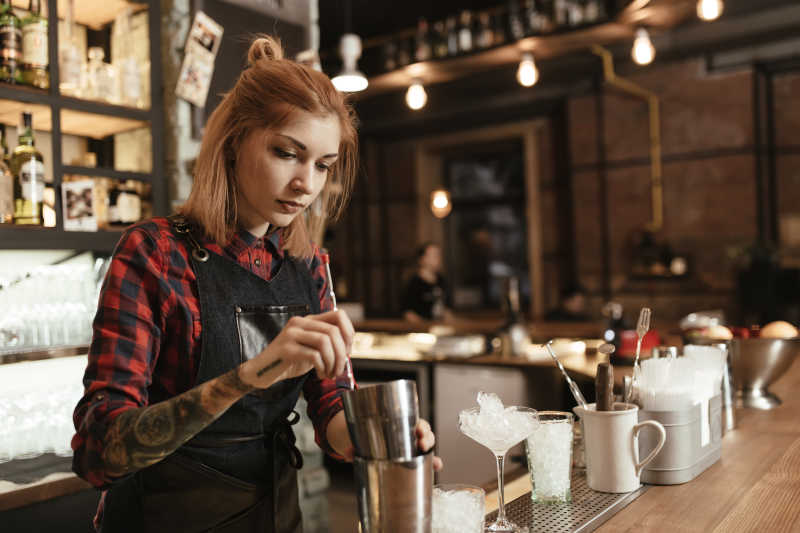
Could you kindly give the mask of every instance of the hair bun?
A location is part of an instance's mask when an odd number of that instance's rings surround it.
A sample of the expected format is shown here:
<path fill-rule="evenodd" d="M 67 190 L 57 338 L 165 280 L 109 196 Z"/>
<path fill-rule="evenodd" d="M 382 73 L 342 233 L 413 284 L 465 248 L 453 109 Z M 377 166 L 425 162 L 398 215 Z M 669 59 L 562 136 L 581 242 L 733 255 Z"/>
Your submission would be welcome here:
<path fill-rule="evenodd" d="M 283 49 L 279 40 L 267 35 L 262 35 L 255 39 L 251 44 L 248 53 L 248 64 L 253 65 L 262 59 L 271 60 L 281 60 L 284 56 Z"/>

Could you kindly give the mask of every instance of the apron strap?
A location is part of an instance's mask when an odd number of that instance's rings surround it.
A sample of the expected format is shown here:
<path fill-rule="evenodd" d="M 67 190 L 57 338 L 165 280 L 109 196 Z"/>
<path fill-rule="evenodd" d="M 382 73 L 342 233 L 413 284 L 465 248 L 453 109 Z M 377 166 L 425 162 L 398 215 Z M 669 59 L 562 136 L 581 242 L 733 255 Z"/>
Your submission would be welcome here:
<path fill-rule="evenodd" d="M 286 418 L 279 421 L 276 425 L 272 434 L 272 445 L 273 467 L 272 471 L 274 492 L 273 503 L 273 526 L 275 531 L 279 532 L 278 515 L 280 498 L 279 494 L 280 482 L 283 475 L 284 466 L 279 459 L 279 447 L 288 454 L 288 463 L 289 467 L 299 470 L 303 465 L 303 458 L 301 453 L 294 443 L 294 436 L 291 426 L 295 425 L 299 420 L 300 416 L 294 409 Z"/>

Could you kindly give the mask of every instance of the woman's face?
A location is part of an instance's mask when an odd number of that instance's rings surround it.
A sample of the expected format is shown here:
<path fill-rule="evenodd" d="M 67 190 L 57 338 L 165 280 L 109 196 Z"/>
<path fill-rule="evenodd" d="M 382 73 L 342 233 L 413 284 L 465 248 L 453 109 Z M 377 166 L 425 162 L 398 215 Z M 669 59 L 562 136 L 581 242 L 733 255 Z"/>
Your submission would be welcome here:
<path fill-rule="evenodd" d="M 254 235 L 262 236 L 270 225 L 285 227 L 316 199 L 325 184 L 329 172 L 337 158 L 341 135 L 339 122 L 334 115 L 320 116 L 301 111 L 285 125 L 274 130 L 264 128 L 252 131 L 246 135 L 238 151 L 235 166 L 239 223 Z"/>

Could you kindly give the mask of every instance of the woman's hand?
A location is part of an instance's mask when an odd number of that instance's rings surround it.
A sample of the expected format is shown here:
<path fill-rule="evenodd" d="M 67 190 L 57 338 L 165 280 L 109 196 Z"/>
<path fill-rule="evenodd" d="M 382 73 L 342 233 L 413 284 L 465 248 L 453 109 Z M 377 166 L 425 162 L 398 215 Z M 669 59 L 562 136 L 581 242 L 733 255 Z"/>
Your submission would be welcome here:
<path fill-rule="evenodd" d="M 426 452 L 432 449 L 435 444 L 435 436 L 429 423 L 423 419 L 419 419 L 415 431 L 417 438 L 417 444 L 420 451 Z M 433 467 L 434 471 L 441 471 L 443 468 L 443 462 L 441 458 L 434 455 L 433 460 Z"/>
<path fill-rule="evenodd" d="M 266 388 L 279 381 L 303 375 L 314 368 L 320 378 L 332 378 L 343 373 L 354 335 L 354 329 L 350 320 L 343 311 L 330 311 L 323 314 L 292 317 L 281 331 L 262 352 L 252 359 L 242 364 L 242 381 L 257 388 Z"/>

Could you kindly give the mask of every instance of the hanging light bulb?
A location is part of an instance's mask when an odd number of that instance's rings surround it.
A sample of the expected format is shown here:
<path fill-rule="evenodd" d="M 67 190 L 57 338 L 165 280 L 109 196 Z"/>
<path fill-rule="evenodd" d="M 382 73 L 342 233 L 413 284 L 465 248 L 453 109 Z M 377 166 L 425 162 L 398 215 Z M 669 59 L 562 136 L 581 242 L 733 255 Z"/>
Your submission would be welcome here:
<path fill-rule="evenodd" d="M 438 218 L 444 218 L 452 211 L 452 204 L 450 200 L 450 193 L 446 190 L 442 189 L 438 189 L 431 192 L 431 209 L 433 214 Z"/>
<path fill-rule="evenodd" d="M 640 65 L 646 65 L 652 62 L 655 56 L 655 49 L 650 39 L 649 33 L 643 27 L 636 30 L 635 38 L 632 49 L 632 57 L 635 62 Z"/>
<path fill-rule="evenodd" d="M 366 89 L 368 85 L 368 81 L 364 74 L 357 69 L 357 61 L 361 54 L 362 50 L 361 40 L 359 36 L 351 33 L 347 33 L 342 36 L 340 41 L 339 52 L 343 62 L 343 68 L 342 72 L 331 80 L 336 89 L 342 92 L 357 92 Z"/>
<path fill-rule="evenodd" d="M 424 107 L 427 101 L 427 94 L 420 79 L 414 79 L 408 89 L 405 97 L 408 107 L 413 110 L 418 110 Z"/>
<path fill-rule="evenodd" d="M 699 18 L 705 21 L 711 21 L 720 17 L 724 9 L 724 4 L 723 0 L 698 0 L 697 5 L 697 14 Z"/>
<path fill-rule="evenodd" d="M 537 83 L 539 76 L 539 72 L 536 66 L 533 54 L 530 52 L 522 52 L 521 60 L 517 72 L 517 79 L 520 84 L 525 87 L 530 87 Z"/>

